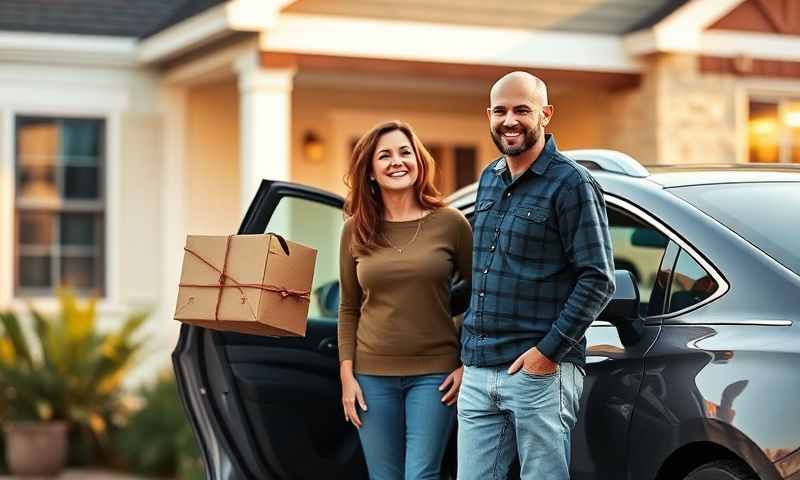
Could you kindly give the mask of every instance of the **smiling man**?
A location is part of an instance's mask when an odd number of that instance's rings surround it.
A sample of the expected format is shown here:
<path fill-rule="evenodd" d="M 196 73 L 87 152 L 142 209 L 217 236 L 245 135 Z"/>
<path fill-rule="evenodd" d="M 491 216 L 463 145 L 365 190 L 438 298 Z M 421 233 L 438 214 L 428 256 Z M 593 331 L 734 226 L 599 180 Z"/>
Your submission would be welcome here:
<path fill-rule="evenodd" d="M 489 165 L 480 176 L 474 219 L 472 298 L 463 326 L 461 359 L 465 366 L 458 404 L 458 479 L 505 479 L 511 462 L 519 453 L 522 479 L 569 480 L 570 437 L 576 421 L 583 386 L 585 357 L 585 331 L 609 301 L 614 291 L 613 258 L 605 205 L 600 187 L 586 170 L 559 152 L 553 136 L 544 132 L 555 110 L 548 102 L 545 83 L 526 72 L 513 72 L 496 81 L 491 91 L 488 113 L 492 138 L 503 156 Z"/>

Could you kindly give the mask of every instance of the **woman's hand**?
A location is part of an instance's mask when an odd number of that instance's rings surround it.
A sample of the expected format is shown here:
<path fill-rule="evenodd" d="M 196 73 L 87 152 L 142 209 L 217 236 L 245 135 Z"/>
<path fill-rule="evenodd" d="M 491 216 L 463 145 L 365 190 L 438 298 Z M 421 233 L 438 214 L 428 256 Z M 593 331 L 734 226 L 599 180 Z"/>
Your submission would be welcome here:
<path fill-rule="evenodd" d="M 439 392 L 448 389 L 442 398 L 442 402 L 449 406 L 454 405 L 457 401 L 459 391 L 462 383 L 463 371 L 463 365 L 452 372 L 442 383 L 439 387 Z"/>
<path fill-rule="evenodd" d="M 350 422 L 359 429 L 363 425 L 357 413 L 356 405 L 357 403 L 364 412 L 368 409 L 360 386 L 357 381 L 352 372 L 352 365 L 347 368 L 343 363 L 340 373 L 342 388 L 342 403 L 344 411 L 345 420 Z"/>

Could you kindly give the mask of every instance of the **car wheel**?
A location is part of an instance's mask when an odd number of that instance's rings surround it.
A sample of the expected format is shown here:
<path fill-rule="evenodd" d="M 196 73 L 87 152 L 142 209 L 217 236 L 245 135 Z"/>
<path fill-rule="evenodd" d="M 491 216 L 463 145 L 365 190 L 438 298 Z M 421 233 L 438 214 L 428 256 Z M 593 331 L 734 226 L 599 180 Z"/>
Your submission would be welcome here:
<path fill-rule="evenodd" d="M 758 480 L 758 477 L 748 468 L 740 462 L 732 460 L 722 460 L 706 463 L 695 469 L 686 476 L 684 480 Z"/>

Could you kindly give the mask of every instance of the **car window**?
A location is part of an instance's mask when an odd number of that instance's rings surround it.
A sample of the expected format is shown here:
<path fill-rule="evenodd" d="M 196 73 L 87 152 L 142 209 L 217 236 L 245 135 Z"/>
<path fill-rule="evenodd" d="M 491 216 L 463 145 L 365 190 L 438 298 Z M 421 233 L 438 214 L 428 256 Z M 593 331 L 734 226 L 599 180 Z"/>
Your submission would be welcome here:
<path fill-rule="evenodd" d="M 338 316 L 339 290 L 339 247 L 343 218 L 342 212 L 339 208 L 300 198 L 290 197 L 282 197 L 270 219 L 267 231 L 283 235 L 287 239 L 317 249 L 317 255 L 309 313 L 310 318 L 324 318 L 336 320 Z"/>
<path fill-rule="evenodd" d="M 654 227 L 649 225 L 618 208 L 610 205 L 607 207 L 610 233 L 614 252 L 615 270 L 629 270 L 635 277 L 640 294 L 640 311 L 643 316 L 650 316 L 662 313 L 663 292 L 666 285 L 662 285 L 662 292 L 659 297 L 660 301 L 658 305 L 650 307 L 650 299 L 655 286 L 662 258 L 669 242 L 668 238 Z M 474 220 L 474 211 L 468 211 L 467 217 L 472 224 Z"/>
<path fill-rule="evenodd" d="M 635 277 L 640 294 L 640 311 L 643 317 L 660 313 L 660 309 L 650 309 L 649 305 L 665 250 L 669 242 L 666 236 L 654 227 L 647 224 L 619 208 L 609 205 L 608 210 L 609 229 L 612 239 L 614 254 L 615 270 L 629 270 Z"/>
<path fill-rule="evenodd" d="M 687 201 L 718 221 L 737 234 L 789 269 L 800 275 L 800 251 L 797 240 L 800 236 L 800 216 L 792 206 L 800 205 L 800 183 L 794 182 L 776 183 L 736 183 L 712 185 L 705 185 L 671 188 L 670 192 Z"/>
<path fill-rule="evenodd" d="M 712 276 L 689 255 L 683 249 L 678 257 L 672 277 L 669 294 L 667 313 L 676 312 L 700 303 L 709 297 L 717 290 L 719 286 Z"/>
<path fill-rule="evenodd" d="M 666 297 L 669 290 L 669 284 L 680 249 L 680 248 L 674 241 L 670 241 L 662 259 L 661 264 L 654 283 L 646 316 L 653 316 L 665 313 Z"/>

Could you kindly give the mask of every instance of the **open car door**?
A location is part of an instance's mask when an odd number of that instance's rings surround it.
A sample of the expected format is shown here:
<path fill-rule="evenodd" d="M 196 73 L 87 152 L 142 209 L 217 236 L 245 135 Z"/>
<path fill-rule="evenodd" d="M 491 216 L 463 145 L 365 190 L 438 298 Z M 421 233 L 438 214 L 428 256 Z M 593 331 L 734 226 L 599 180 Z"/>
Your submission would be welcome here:
<path fill-rule="evenodd" d="M 183 325 L 173 356 L 173 364 L 180 393 L 203 454 L 208 478 L 213 480 L 320 479 L 367 479 L 367 473 L 356 430 L 344 420 L 341 404 L 337 342 L 339 241 L 343 220 L 342 197 L 301 185 L 264 180 L 239 229 L 239 234 L 260 234 L 271 231 L 318 250 L 309 314 L 307 333 L 304 338 L 276 338 L 221 332 Z"/>

